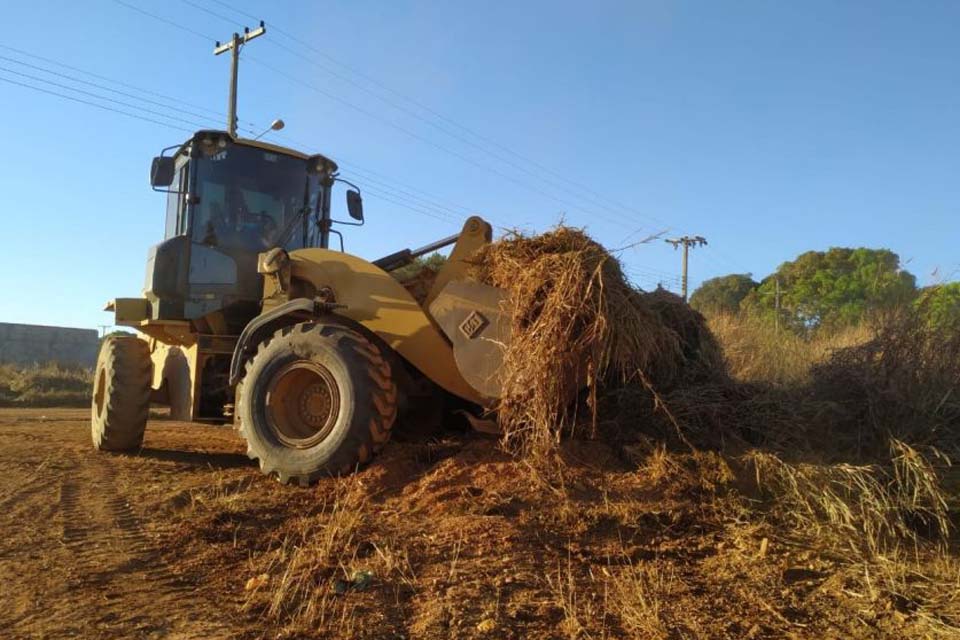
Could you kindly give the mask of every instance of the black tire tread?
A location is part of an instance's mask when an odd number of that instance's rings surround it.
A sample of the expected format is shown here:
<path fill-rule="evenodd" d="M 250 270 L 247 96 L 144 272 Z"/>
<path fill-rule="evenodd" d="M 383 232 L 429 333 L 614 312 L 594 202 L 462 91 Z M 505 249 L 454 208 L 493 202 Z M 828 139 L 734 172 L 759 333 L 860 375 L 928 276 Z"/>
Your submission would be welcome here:
<path fill-rule="evenodd" d="M 152 364 L 147 343 L 137 337 L 113 336 L 106 339 L 102 345 L 94 381 L 92 404 L 92 437 L 96 449 L 107 451 L 127 451 L 139 448 L 142 444 L 149 410 L 152 370 Z M 106 377 L 103 415 L 98 416 L 96 409 L 96 395 L 101 369 L 103 369 Z"/>
<path fill-rule="evenodd" d="M 389 362 L 385 359 L 376 345 L 357 331 L 339 324 L 329 324 L 306 322 L 284 327 L 260 343 L 254 356 L 246 362 L 244 377 L 237 386 L 237 428 L 248 442 L 247 456 L 257 461 L 262 472 L 268 475 L 275 474 L 281 483 L 297 482 L 300 486 L 308 486 L 331 471 L 341 475 L 350 473 L 356 469 L 357 465 L 366 463 L 378 452 L 389 439 L 398 412 L 398 392 Z M 261 457 L 249 445 L 250 439 L 243 420 L 243 386 L 254 363 L 267 349 L 273 341 L 288 336 L 295 330 L 303 334 L 315 333 L 318 339 L 329 340 L 346 354 L 351 354 L 361 359 L 370 384 L 365 386 L 371 390 L 371 403 L 375 409 L 368 425 L 369 441 L 360 444 L 348 462 L 341 464 L 337 469 L 325 471 L 321 470 L 308 474 L 294 474 L 288 473 Z"/>

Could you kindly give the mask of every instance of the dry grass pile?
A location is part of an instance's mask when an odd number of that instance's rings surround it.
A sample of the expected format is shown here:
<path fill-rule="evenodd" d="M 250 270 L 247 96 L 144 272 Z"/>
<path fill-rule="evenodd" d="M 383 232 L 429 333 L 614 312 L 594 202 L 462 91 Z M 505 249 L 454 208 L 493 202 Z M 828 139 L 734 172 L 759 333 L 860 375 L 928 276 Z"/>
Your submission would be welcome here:
<path fill-rule="evenodd" d="M 890 459 L 885 463 L 857 465 L 846 463 L 820 464 L 799 462 L 789 463 L 770 453 L 754 450 L 746 457 L 767 500 L 764 513 L 783 541 L 815 550 L 819 557 L 832 557 L 838 564 L 838 574 L 848 594 L 862 601 L 863 611 L 894 612 L 901 620 L 912 619 L 916 637 L 956 637 L 960 632 L 960 564 L 953 535 L 957 506 L 943 486 L 941 472 L 946 460 L 933 448 L 924 454 L 902 442 L 891 440 Z"/>
<path fill-rule="evenodd" d="M 849 553 L 854 560 L 873 559 L 888 555 L 905 544 L 915 547 L 927 540 L 939 546 L 947 543 L 951 529 L 947 501 L 931 458 L 940 458 L 936 450 L 926 456 L 902 442 L 892 441 L 889 465 L 838 463 L 834 464 L 788 463 L 769 452 L 751 451 L 746 458 L 755 470 L 758 483 L 765 492 L 774 497 L 779 514 L 789 521 L 793 530 L 836 550 Z"/>
<path fill-rule="evenodd" d="M 48 407 L 63 406 L 86 406 L 89 402 L 93 375 L 91 370 L 74 367 L 68 367 L 54 363 L 49 363 L 22 367 L 6 364 L 0 365 L 0 406 Z"/>
<path fill-rule="evenodd" d="M 542 453 L 552 450 L 563 432 L 571 432 L 578 421 L 574 400 L 578 388 L 585 386 L 589 420 L 581 421 L 597 426 L 598 390 L 601 386 L 651 385 L 658 389 L 671 389 L 690 376 L 718 375 L 722 368 L 720 353 L 701 316 L 667 292 L 644 294 L 627 283 L 617 259 L 582 231 L 562 226 L 541 235 L 529 237 L 517 233 L 485 248 L 474 258 L 473 275 L 480 281 L 505 290 L 509 294 L 512 338 L 503 355 L 502 397 L 497 409 L 506 444 L 514 451 Z"/>
<path fill-rule="evenodd" d="M 827 426 L 836 439 L 835 446 L 867 453 L 881 449 L 891 437 L 917 445 L 938 447 L 954 458 L 960 454 L 960 332 L 932 326 L 918 313 L 906 312 L 885 322 L 878 330 L 874 338 L 862 344 L 839 350 L 823 363 L 813 367 L 813 394 L 818 400 L 830 402 L 837 408 Z"/>
<path fill-rule="evenodd" d="M 660 321 L 660 325 L 677 336 L 683 357 L 681 363 L 682 382 L 684 386 L 707 382 L 726 381 L 726 365 L 723 351 L 709 326 L 702 315 L 691 307 L 680 297 L 663 289 L 657 289 L 651 292 L 641 294 L 642 300 L 655 314 Z M 658 386 L 662 387 L 665 381 L 657 378 Z"/>

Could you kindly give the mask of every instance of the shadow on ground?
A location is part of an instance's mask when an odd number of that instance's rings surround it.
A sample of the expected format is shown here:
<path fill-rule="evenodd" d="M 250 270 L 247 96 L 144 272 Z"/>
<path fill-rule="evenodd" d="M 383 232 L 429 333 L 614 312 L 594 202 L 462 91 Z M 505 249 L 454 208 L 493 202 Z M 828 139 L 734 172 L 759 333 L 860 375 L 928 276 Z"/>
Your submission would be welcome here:
<path fill-rule="evenodd" d="M 156 460 L 173 462 L 200 467 L 210 467 L 220 469 L 238 468 L 255 466 L 254 461 L 250 460 L 246 455 L 229 453 L 220 453 L 159 449 L 152 448 L 143 448 L 138 452 L 138 456 Z"/>

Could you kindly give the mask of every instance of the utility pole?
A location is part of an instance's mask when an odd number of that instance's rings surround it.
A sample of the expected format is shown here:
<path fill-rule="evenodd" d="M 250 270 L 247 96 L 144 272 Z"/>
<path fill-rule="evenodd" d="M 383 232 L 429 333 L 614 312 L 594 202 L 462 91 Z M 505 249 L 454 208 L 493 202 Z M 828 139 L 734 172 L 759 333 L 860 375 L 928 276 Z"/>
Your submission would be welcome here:
<path fill-rule="evenodd" d="M 240 49 L 248 42 L 266 33 L 264 21 L 260 21 L 260 26 L 252 31 L 245 26 L 243 36 L 235 32 L 230 41 L 222 44 L 218 40 L 215 44 L 214 54 L 219 55 L 231 50 L 231 74 L 228 103 L 228 131 L 231 137 L 237 138 L 237 115 L 236 111 L 237 103 L 238 70 Z"/>
<path fill-rule="evenodd" d="M 106 330 L 112 326 L 113 325 L 98 325 L 98 326 L 100 330 L 100 338 L 103 338 L 106 334 Z"/>
<path fill-rule="evenodd" d="M 707 245 L 707 240 L 702 236 L 683 236 L 679 238 L 665 239 L 665 242 L 673 245 L 676 250 L 679 246 L 683 246 L 682 263 L 682 299 L 687 302 L 688 286 L 688 252 L 690 247 L 703 246 Z"/>

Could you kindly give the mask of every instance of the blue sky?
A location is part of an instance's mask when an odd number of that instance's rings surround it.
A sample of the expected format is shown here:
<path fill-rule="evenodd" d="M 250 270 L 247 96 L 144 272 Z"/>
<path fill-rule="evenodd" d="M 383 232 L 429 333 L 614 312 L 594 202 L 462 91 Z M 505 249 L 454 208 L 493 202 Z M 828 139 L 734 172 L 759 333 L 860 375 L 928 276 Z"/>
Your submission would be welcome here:
<path fill-rule="evenodd" d="M 95 0 L 81 3 L 39 0 L 5 6 L 0 77 L 128 111 L 133 109 L 24 77 L 14 71 L 137 105 L 139 115 L 171 124 L 171 129 L 0 81 L 0 128 L 10 156 L 2 173 L 4 242 L 0 257 L 0 321 L 91 327 L 111 321 L 100 309 L 109 298 L 140 295 L 147 249 L 162 237 L 164 200 L 146 184 L 150 157 L 185 138 L 195 122 L 222 128 L 229 60 L 212 55 L 213 42 L 254 21 L 238 12 L 266 19 L 269 32 L 246 48 L 241 64 L 240 119 L 265 127 L 277 116 L 288 124 L 278 141 L 341 160 L 344 176 L 365 188 L 366 227 L 346 230 L 347 250 L 371 259 L 455 233 L 466 212 L 477 212 L 499 225 L 542 231 L 563 218 L 613 247 L 658 231 L 704 235 L 711 243 L 691 254 L 691 283 L 732 272 L 751 272 L 759 279 L 805 250 L 842 246 L 886 247 L 898 253 L 921 283 L 957 278 L 960 187 L 960 38 L 960 4 L 948 2 L 596 2 L 457 3 L 423 2 L 310 2 Z M 670 246 L 658 241 L 627 250 L 620 257 L 640 285 L 675 284 L 681 258 Z M 23 62 L 161 103 L 153 105 L 24 66 Z M 16 52 L 9 47 L 103 76 L 99 79 Z M 171 110 L 167 95 L 206 119 Z M 104 77 L 161 94 L 147 94 L 103 80 Z M 137 6 L 182 28 L 128 8 Z"/>

